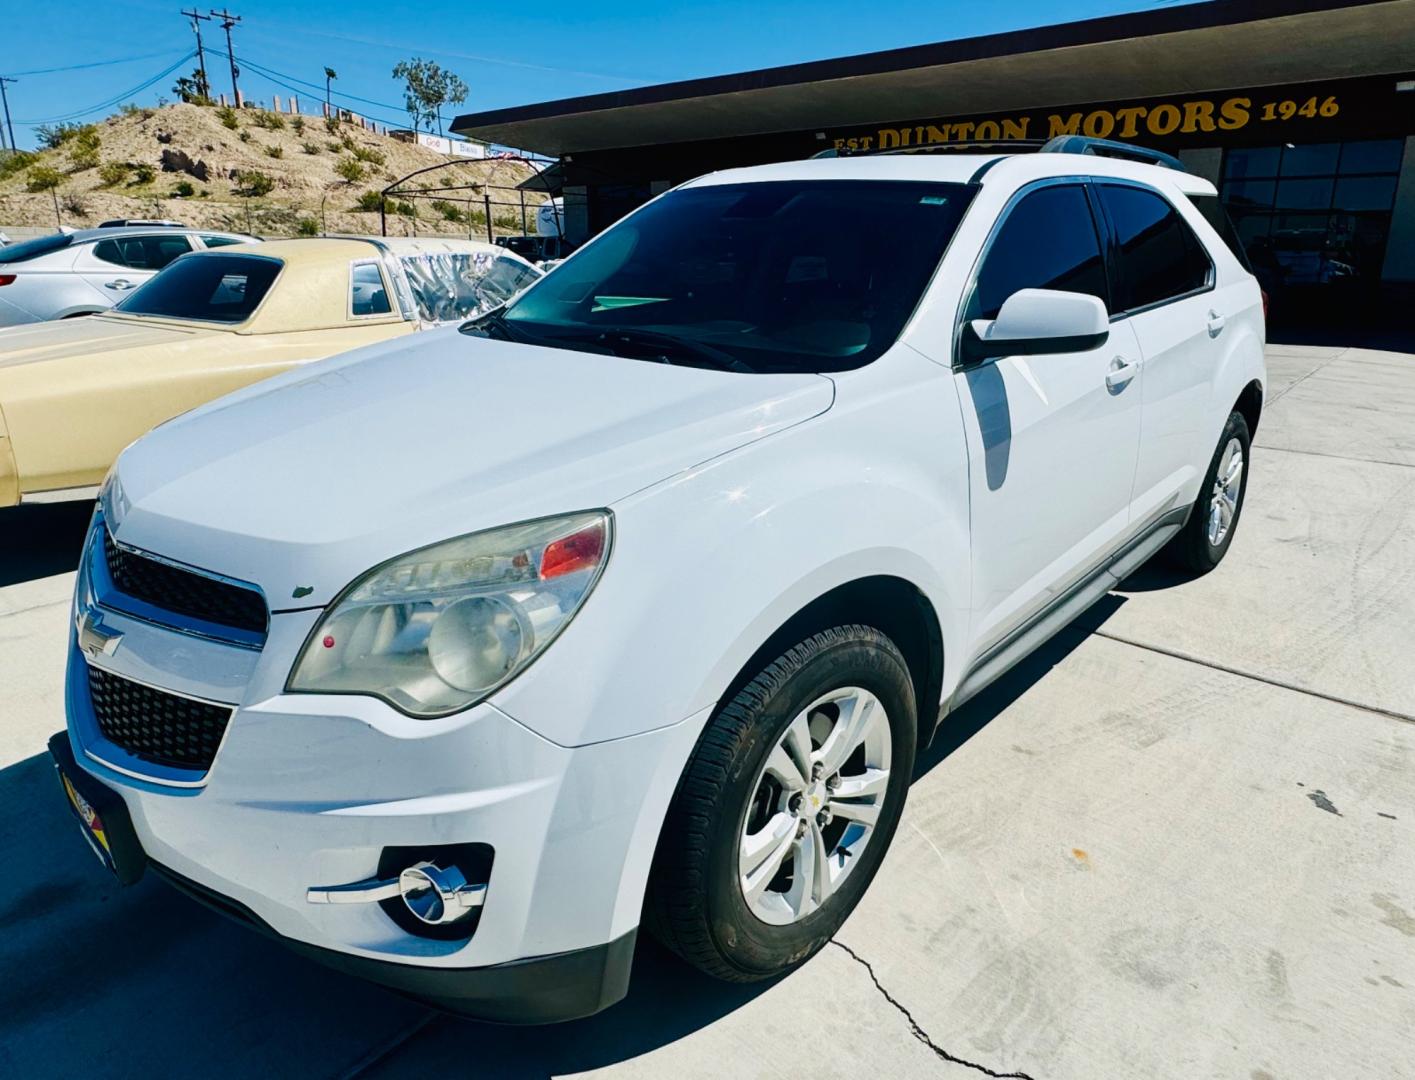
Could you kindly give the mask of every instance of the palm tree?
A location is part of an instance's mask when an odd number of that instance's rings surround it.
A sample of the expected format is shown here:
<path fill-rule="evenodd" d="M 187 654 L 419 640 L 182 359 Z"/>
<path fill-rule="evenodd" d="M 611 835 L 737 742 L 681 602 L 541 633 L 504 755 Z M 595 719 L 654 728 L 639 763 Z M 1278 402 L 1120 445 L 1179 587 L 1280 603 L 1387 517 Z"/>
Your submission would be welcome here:
<path fill-rule="evenodd" d="M 330 96 L 331 98 L 330 86 L 331 82 L 337 79 L 337 73 L 331 68 L 325 65 L 324 72 L 326 79 L 326 102 L 327 110 L 331 109 L 331 105 Z"/>

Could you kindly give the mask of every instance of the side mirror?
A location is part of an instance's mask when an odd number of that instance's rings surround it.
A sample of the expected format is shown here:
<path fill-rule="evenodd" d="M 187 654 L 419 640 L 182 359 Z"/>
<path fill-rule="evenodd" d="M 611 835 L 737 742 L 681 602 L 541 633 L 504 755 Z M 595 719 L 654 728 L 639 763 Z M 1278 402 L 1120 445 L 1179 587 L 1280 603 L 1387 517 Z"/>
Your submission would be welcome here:
<path fill-rule="evenodd" d="M 962 360 L 971 364 L 999 356 L 1069 353 L 1088 351 L 1104 344 L 1109 335 L 1109 317 L 1104 303 L 1094 296 L 1048 289 L 1023 289 L 1011 295 L 1003 304 L 995 320 L 972 320 L 965 325 L 961 341 Z"/>

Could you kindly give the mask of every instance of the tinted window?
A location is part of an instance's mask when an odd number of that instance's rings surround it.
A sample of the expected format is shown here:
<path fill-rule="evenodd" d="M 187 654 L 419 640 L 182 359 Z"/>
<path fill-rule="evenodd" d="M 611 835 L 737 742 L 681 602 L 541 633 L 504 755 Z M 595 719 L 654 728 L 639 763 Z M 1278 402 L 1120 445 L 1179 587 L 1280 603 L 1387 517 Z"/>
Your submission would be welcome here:
<path fill-rule="evenodd" d="M 373 263 L 364 263 L 353 266 L 351 274 L 351 312 L 353 316 L 366 316 L 390 313 L 391 307 L 385 284 L 379 267 Z"/>
<path fill-rule="evenodd" d="M 1092 214 L 1083 188 L 1079 185 L 1047 186 L 1024 196 L 1011 210 L 991 244 L 978 275 L 977 285 L 968 317 L 994 319 L 1006 299 L 1023 288 L 1040 288 L 1082 293 L 1107 300 L 1104 264 Z"/>
<path fill-rule="evenodd" d="M 0 264 L 17 263 L 32 259 L 51 252 L 63 249 L 71 244 L 73 239 L 71 235 L 56 233 L 13 244 L 0 247 Z"/>
<path fill-rule="evenodd" d="M 248 238 L 202 234 L 202 239 L 207 248 L 213 248 L 236 245 L 251 242 Z"/>
<path fill-rule="evenodd" d="M 245 255 L 201 254 L 175 262 L 117 305 L 117 311 L 172 318 L 231 323 L 242 322 L 252 314 L 269 289 L 282 265 L 278 260 Z"/>
<path fill-rule="evenodd" d="M 972 195 L 965 185 L 893 181 L 811 180 L 693 186 L 672 192 L 615 225 L 527 291 L 505 311 L 506 325 L 567 349 L 605 350 L 648 361 L 668 356 L 675 363 L 707 365 L 723 356 L 754 371 L 838 371 L 863 366 L 892 346 L 921 297 Z"/>
<path fill-rule="evenodd" d="M 94 247 L 94 255 L 100 260 L 132 269 L 151 270 L 161 269 L 183 254 L 191 250 L 190 240 L 183 236 L 167 235 L 117 238 L 100 241 Z"/>
<path fill-rule="evenodd" d="M 1220 236 L 1243 267 L 1251 272 L 1251 268 L 1246 251 L 1235 227 L 1220 198 L 1216 195 L 1189 195 L 1190 201 Z"/>
<path fill-rule="evenodd" d="M 1167 300 L 1203 288 L 1208 283 L 1210 270 L 1209 260 L 1200 243 L 1172 206 L 1159 195 L 1139 188 L 1100 184 L 1097 189 L 1115 231 L 1117 248 L 1115 268 L 1116 310 L 1131 310 Z"/>

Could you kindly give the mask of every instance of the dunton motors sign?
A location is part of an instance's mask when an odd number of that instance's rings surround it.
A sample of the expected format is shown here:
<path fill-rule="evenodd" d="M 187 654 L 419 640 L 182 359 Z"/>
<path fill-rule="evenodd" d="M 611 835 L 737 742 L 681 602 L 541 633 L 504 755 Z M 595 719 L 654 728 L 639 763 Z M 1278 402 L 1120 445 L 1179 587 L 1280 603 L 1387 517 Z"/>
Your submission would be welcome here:
<path fill-rule="evenodd" d="M 1382 114 L 1390 122 L 1395 80 L 1384 79 L 1377 86 L 1366 80 L 1196 94 L 1112 103 L 1035 109 L 981 116 L 948 117 L 888 124 L 825 134 L 835 149 L 845 151 L 878 151 L 939 144 L 1052 138 L 1061 135 L 1078 135 L 1148 144 L 1215 145 L 1229 142 L 1266 143 L 1342 138 L 1354 127 L 1369 128 Z M 1383 109 L 1371 100 L 1375 93 L 1387 99 Z"/>

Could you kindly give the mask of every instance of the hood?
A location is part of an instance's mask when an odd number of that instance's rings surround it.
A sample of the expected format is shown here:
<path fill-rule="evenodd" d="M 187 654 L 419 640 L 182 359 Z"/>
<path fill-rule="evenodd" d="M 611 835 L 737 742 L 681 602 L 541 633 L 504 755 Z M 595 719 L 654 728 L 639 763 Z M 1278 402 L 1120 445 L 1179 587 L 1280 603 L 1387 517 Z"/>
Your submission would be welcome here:
<path fill-rule="evenodd" d="M 0 329 L 0 369 L 34 363 L 130 348 L 145 348 L 205 334 L 218 333 L 222 330 L 169 325 L 128 317 L 96 316 L 41 322 Z"/>
<path fill-rule="evenodd" d="M 527 519 L 606 506 L 668 476 L 824 412 L 834 401 L 834 384 L 823 376 L 735 374 L 489 340 L 446 328 L 345 354 L 246 389 L 161 426 L 126 450 L 116 466 L 120 491 L 111 498 L 110 523 L 124 543 L 263 587 L 273 610 L 324 605 L 355 577 L 388 558 L 451 537 Z"/>

